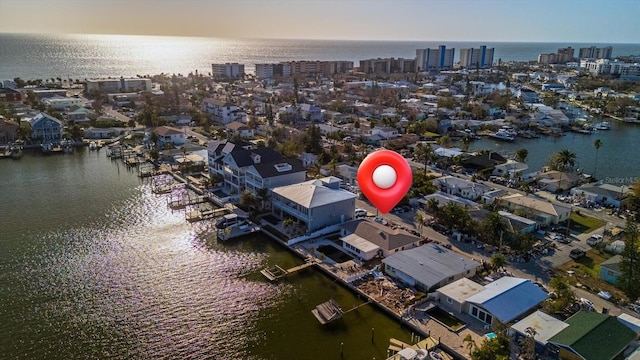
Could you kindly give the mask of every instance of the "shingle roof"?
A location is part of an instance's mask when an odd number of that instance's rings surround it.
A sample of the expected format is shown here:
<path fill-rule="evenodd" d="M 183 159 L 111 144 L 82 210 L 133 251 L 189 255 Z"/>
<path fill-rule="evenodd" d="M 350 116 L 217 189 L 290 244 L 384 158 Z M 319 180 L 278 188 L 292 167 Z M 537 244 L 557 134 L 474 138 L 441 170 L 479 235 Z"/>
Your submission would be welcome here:
<path fill-rule="evenodd" d="M 288 174 L 305 171 L 304 167 L 300 159 L 288 159 L 277 162 L 254 164 L 254 168 L 256 171 L 263 179 Z M 281 165 L 284 164 L 290 164 L 290 169 L 283 171 L 278 170 L 275 165 Z"/>
<path fill-rule="evenodd" d="M 536 306 L 546 299 L 548 295 L 529 280 L 505 276 L 485 286 L 485 290 L 467 299 L 468 302 L 476 304 L 480 306 L 488 311 L 502 322 L 507 323 Z"/>
<path fill-rule="evenodd" d="M 600 265 L 601 269 L 603 267 L 610 270 L 618 272 L 620 271 L 620 264 L 622 259 L 621 255 L 616 255 L 601 263 Z"/>
<path fill-rule="evenodd" d="M 430 243 L 419 247 L 398 252 L 382 260 L 383 263 L 403 272 L 429 288 L 436 286 L 441 282 L 457 275 L 464 274 L 469 270 L 477 268 L 480 264 L 453 251 L 445 248 L 438 244 Z"/>
<path fill-rule="evenodd" d="M 570 207 L 564 206 L 565 205 L 555 204 L 550 202 L 519 194 L 514 194 L 502 197 L 502 200 L 527 208 L 534 209 L 541 212 L 552 215 L 560 217 L 561 213 L 566 213 L 570 212 Z"/>
<path fill-rule="evenodd" d="M 159 126 L 154 130 L 158 135 L 163 136 L 178 134 L 183 134 L 183 131 L 182 131 L 178 129 L 166 126 Z"/>
<path fill-rule="evenodd" d="M 568 327 L 550 339 L 549 342 L 569 347 L 579 354 L 587 360 L 608 360 L 613 358 L 623 350 L 636 337 L 636 333 L 621 323 L 614 317 L 604 314 L 594 312 L 580 311 L 565 321 L 570 325 Z"/>
<path fill-rule="evenodd" d="M 416 242 L 419 240 L 417 237 L 398 229 L 392 229 L 383 225 L 364 219 L 359 219 L 342 224 L 342 228 L 349 233 L 354 233 L 368 240 L 386 250 L 392 250 L 400 248 Z"/>

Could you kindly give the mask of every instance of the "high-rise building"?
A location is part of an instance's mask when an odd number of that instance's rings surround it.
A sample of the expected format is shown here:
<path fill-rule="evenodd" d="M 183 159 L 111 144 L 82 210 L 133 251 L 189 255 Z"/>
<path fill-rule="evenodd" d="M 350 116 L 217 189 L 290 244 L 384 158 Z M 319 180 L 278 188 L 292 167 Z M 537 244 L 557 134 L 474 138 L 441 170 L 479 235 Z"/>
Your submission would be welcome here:
<path fill-rule="evenodd" d="M 574 57 L 574 49 L 571 47 L 567 47 L 565 48 L 559 48 L 557 52 L 556 62 L 560 64 L 564 64 L 568 62 L 573 61 Z"/>
<path fill-rule="evenodd" d="M 286 77 L 284 78 L 291 76 L 290 67 L 288 64 L 282 64 L 266 63 L 264 64 L 255 64 L 255 74 L 258 79 L 268 79 L 273 78 L 277 76 Z"/>
<path fill-rule="evenodd" d="M 493 63 L 494 48 L 488 48 L 484 45 L 479 48 L 468 48 L 460 50 L 460 66 L 468 69 L 483 68 L 491 67 Z"/>
<path fill-rule="evenodd" d="M 242 77 L 245 73 L 244 64 L 234 63 L 224 63 L 222 64 L 212 64 L 212 76 L 220 78 L 238 78 Z"/>
<path fill-rule="evenodd" d="M 555 53 L 547 53 L 545 54 L 539 54 L 538 57 L 537 62 L 541 64 L 553 64 L 557 63 L 557 54 Z"/>
<path fill-rule="evenodd" d="M 435 71 L 448 70 L 453 68 L 453 63 L 455 52 L 455 48 L 447 49 L 445 45 L 442 45 L 435 49 L 416 49 L 416 58 L 415 63 L 416 71 L 425 71 L 430 72 Z"/>
<path fill-rule="evenodd" d="M 361 72 L 368 73 L 384 74 L 414 72 L 415 70 L 415 59 L 393 58 L 378 58 L 374 59 L 360 60 L 360 64 L 359 69 Z"/>
<path fill-rule="evenodd" d="M 293 76 L 304 75 L 302 76 L 329 75 L 343 73 L 347 73 L 353 70 L 353 61 L 304 61 L 297 61 L 283 62 L 282 65 L 287 66 L 290 70 L 290 74 Z"/>
<path fill-rule="evenodd" d="M 612 47 L 610 46 L 599 48 L 594 46 L 589 47 L 580 48 L 579 53 L 579 58 L 584 59 L 584 58 L 595 59 L 611 59 L 612 55 Z"/>

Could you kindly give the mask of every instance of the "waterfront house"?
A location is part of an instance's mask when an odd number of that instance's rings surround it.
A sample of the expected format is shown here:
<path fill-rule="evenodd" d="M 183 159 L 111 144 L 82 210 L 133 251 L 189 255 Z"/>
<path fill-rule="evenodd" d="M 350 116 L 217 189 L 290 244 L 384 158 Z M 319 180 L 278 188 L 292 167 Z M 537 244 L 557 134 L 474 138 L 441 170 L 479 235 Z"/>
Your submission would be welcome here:
<path fill-rule="evenodd" d="M 4 117 L 0 115 L 0 143 L 12 142 L 17 139 L 18 123 L 14 121 L 5 119 Z"/>
<path fill-rule="evenodd" d="M 340 188 L 338 182 L 333 182 L 331 177 L 285 186 L 272 189 L 272 213 L 280 218 L 291 217 L 303 224 L 308 233 L 321 229 L 328 226 L 340 224 L 354 219 L 356 195 Z"/>
<path fill-rule="evenodd" d="M 369 260 L 378 255 L 386 257 L 399 251 L 419 246 L 421 242 L 420 238 L 410 234 L 400 229 L 392 229 L 379 223 L 366 219 L 359 219 L 341 225 L 341 240 L 346 251 L 363 260 Z"/>
<path fill-rule="evenodd" d="M 270 148 L 256 148 L 253 144 L 242 141 L 229 142 L 211 142 L 208 147 L 209 167 L 210 173 L 218 175 L 223 179 L 223 191 L 229 194 L 239 194 L 246 189 L 253 191 L 260 188 L 291 184 L 300 181 L 304 180 L 304 169 L 298 160 L 284 160 L 281 154 Z M 247 171 L 250 171 L 250 183 L 247 187 L 246 181 Z"/>
<path fill-rule="evenodd" d="M 65 119 L 68 121 L 72 121 L 75 123 L 80 123 L 89 121 L 96 118 L 95 112 L 83 106 L 71 106 L 65 114 Z"/>
<path fill-rule="evenodd" d="M 470 297 L 484 290 L 484 286 L 464 277 L 441 287 L 435 291 L 435 297 L 438 302 L 438 306 L 448 311 L 461 314 L 468 312 L 468 303 L 465 301 Z"/>
<path fill-rule="evenodd" d="M 474 201 L 478 200 L 483 195 L 491 190 L 489 186 L 482 184 L 451 176 L 445 176 L 433 180 L 433 184 L 441 191 L 449 194 L 459 196 Z"/>
<path fill-rule="evenodd" d="M 429 291 L 440 287 L 462 278 L 474 276 L 482 264 L 465 257 L 460 254 L 435 243 L 429 243 L 416 248 L 400 251 L 383 259 L 384 269 L 386 274 L 408 285 L 424 291 Z"/>
<path fill-rule="evenodd" d="M 45 113 L 41 112 L 33 117 L 29 122 L 31 126 L 32 130 L 31 138 L 43 143 L 48 142 L 59 143 L 63 137 L 63 125 L 61 121 Z"/>
<path fill-rule="evenodd" d="M 52 96 L 54 97 L 49 97 L 42 100 L 44 104 L 58 110 L 63 110 L 69 108 L 73 106 L 78 106 L 78 107 L 82 106 L 85 100 L 81 98 L 61 96 Z"/>
<path fill-rule="evenodd" d="M 478 170 L 493 169 L 497 165 L 505 163 L 507 160 L 503 156 L 498 153 L 494 152 L 485 152 L 481 154 L 475 154 L 463 160 L 462 164 L 466 168 Z"/>
<path fill-rule="evenodd" d="M 539 184 L 546 190 L 550 192 L 559 192 L 567 190 L 579 185 L 582 180 L 582 178 L 578 175 L 570 173 L 552 170 L 541 173 L 536 176 Z"/>
<path fill-rule="evenodd" d="M 621 255 L 616 255 L 606 260 L 600 264 L 600 278 L 603 280 L 612 284 L 616 284 L 618 279 L 621 274 L 620 267 L 622 258 Z"/>
<path fill-rule="evenodd" d="M 586 184 L 571 190 L 571 195 L 579 195 L 584 197 L 584 200 L 606 206 L 612 206 L 619 208 L 622 202 L 626 197 L 630 191 L 629 187 L 623 187 L 610 184 Z"/>
<path fill-rule="evenodd" d="M 245 190 L 249 191 L 255 195 L 258 189 L 272 189 L 276 187 L 284 186 L 303 182 L 306 178 L 306 170 L 299 159 L 284 159 L 280 161 L 267 163 L 254 163 L 245 170 Z"/>
<path fill-rule="evenodd" d="M 555 345 L 558 349 L 558 358 L 565 359 L 606 360 L 621 359 L 624 352 L 632 343 L 636 338 L 636 333 L 612 316 L 589 311 L 580 311 L 567 319 L 566 323 L 570 325 L 548 340 L 549 343 Z"/>
<path fill-rule="evenodd" d="M 110 127 L 111 128 L 99 128 L 91 127 L 83 130 L 83 137 L 89 139 L 109 139 L 118 136 L 123 129 Z"/>
<path fill-rule="evenodd" d="M 249 128 L 246 124 L 238 121 L 234 121 L 225 125 L 228 134 L 232 137 L 237 135 L 243 138 L 254 137 L 254 130 Z"/>
<path fill-rule="evenodd" d="M 511 194 L 496 199 L 495 201 L 509 210 L 527 218 L 535 221 L 540 225 L 544 225 L 557 224 L 567 220 L 570 216 L 571 208 L 565 205 L 554 203 L 531 196 L 525 196 L 521 194 Z"/>
<path fill-rule="evenodd" d="M 529 337 L 532 329 L 533 331 L 533 336 L 535 343 L 535 352 L 540 356 L 545 356 L 549 355 L 550 350 L 548 346 L 548 340 L 569 326 L 569 324 L 543 312 L 539 310 L 535 312 L 517 322 L 510 327 L 510 331 L 516 344 L 520 343 L 521 339 Z"/>
<path fill-rule="evenodd" d="M 497 176 L 506 177 L 510 179 L 521 178 L 524 176 L 524 172 L 529 168 L 527 164 L 511 160 L 510 160 L 505 163 L 494 166 L 493 175 Z"/>
<path fill-rule="evenodd" d="M 247 115 L 245 111 L 239 107 L 222 99 L 210 98 L 202 100 L 202 111 L 210 115 L 214 121 L 226 124 L 230 123 L 234 121 L 238 121 L 245 124 L 247 120 Z"/>
<path fill-rule="evenodd" d="M 378 135 L 384 139 L 389 140 L 389 139 L 393 139 L 399 137 L 399 134 L 397 129 L 390 127 L 374 127 L 371 131 L 371 135 Z"/>
<path fill-rule="evenodd" d="M 184 144 L 186 140 L 185 132 L 179 129 L 167 126 L 158 126 L 153 131 L 158 135 L 159 143 L 161 146 L 165 144 L 172 144 L 175 146 L 179 146 Z"/>
<path fill-rule="evenodd" d="M 504 324 L 508 323 L 529 312 L 535 308 L 549 296 L 529 280 L 520 278 L 505 276 L 484 286 L 484 290 L 473 295 L 467 298 L 466 301 L 469 305 L 468 312 L 471 316 L 487 324 L 492 325 L 496 319 Z"/>

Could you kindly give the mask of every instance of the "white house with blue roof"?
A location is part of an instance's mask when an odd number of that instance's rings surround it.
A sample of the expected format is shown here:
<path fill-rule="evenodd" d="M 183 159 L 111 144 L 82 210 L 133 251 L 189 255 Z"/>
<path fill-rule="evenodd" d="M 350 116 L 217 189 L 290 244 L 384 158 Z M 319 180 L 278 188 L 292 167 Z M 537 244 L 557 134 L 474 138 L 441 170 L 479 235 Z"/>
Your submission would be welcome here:
<path fill-rule="evenodd" d="M 469 305 L 468 312 L 471 316 L 487 324 L 492 324 L 496 319 L 503 323 L 508 323 L 520 317 L 529 313 L 548 297 L 546 293 L 529 280 L 506 276 L 484 286 L 484 290 L 473 295 L 467 298 L 466 301 Z"/>

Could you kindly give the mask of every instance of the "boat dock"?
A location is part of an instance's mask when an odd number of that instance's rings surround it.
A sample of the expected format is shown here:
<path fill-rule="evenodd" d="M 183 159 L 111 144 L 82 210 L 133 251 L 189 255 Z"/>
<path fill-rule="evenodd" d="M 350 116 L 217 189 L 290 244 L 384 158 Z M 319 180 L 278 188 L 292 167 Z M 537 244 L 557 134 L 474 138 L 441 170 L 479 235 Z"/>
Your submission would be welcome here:
<path fill-rule="evenodd" d="M 440 344 L 438 340 L 430 336 L 419 341 L 413 345 L 411 345 L 400 340 L 393 338 L 389 339 L 390 344 L 387 350 L 387 354 L 394 354 L 388 357 L 388 360 L 402 360 L 406 358 L 403 352 L 411 352 L 412 349 L 416 354 L 429 355 L 431 359 L 451 360 L 454 358 L 442 351 L 435 351 Z M 428 357 L 418 357 L 421 358 L 430 358 Z"/>
<path fill-rule="evenodd" d="M 188 206 L 204 203 L 208 201 L 208 198 L 204 196 L 191 196 L 188 194 L 186 195 L 183 193 L 179 195 L 174 199 L 172 195 L 168 203 L 169 207 L 174 210 L 178 209 L 182 209 Z"/>
<path fill-rule="evenodd" d="M 230 211 L 226 208 L 215 208 L 217 209 L 205 210 L 195 210 L 186 212 L 185 217 L 187 221 L 191 222 L 195 222 L 199 221 L 212 219 L 226 214 Z"/>
<path fill-rule="evenodd" d="M 243 236 L 260 231 L 261 229 L 259 226 L 249 221 L 244 221 L 243 223 L 237 226 L 228 227 L 223 231 L 218 231 L 217 237 L 221 240 L 229 240 Z"/>
<path fill-rule="evenodd" d="M 311 311 L 312 313 L 318 320 L 323 325 L 335 320 L 341 318 L 343 314 L 342 310 L 338 304 L 334 299 L 331 299 L 326 302 L 318 305 L 316 308 Z"/>
<path fill-rule="evenodd" d="M 286 276 L 286 275 L 300 271 L 316 264 L 316 262 L 311 260 L 308 257 L 305 263 L 291 268 L 286 270 L 277 265 L 271 268 L 267 268 L 260 271 L 269 281 L 275 281 Z"/>

